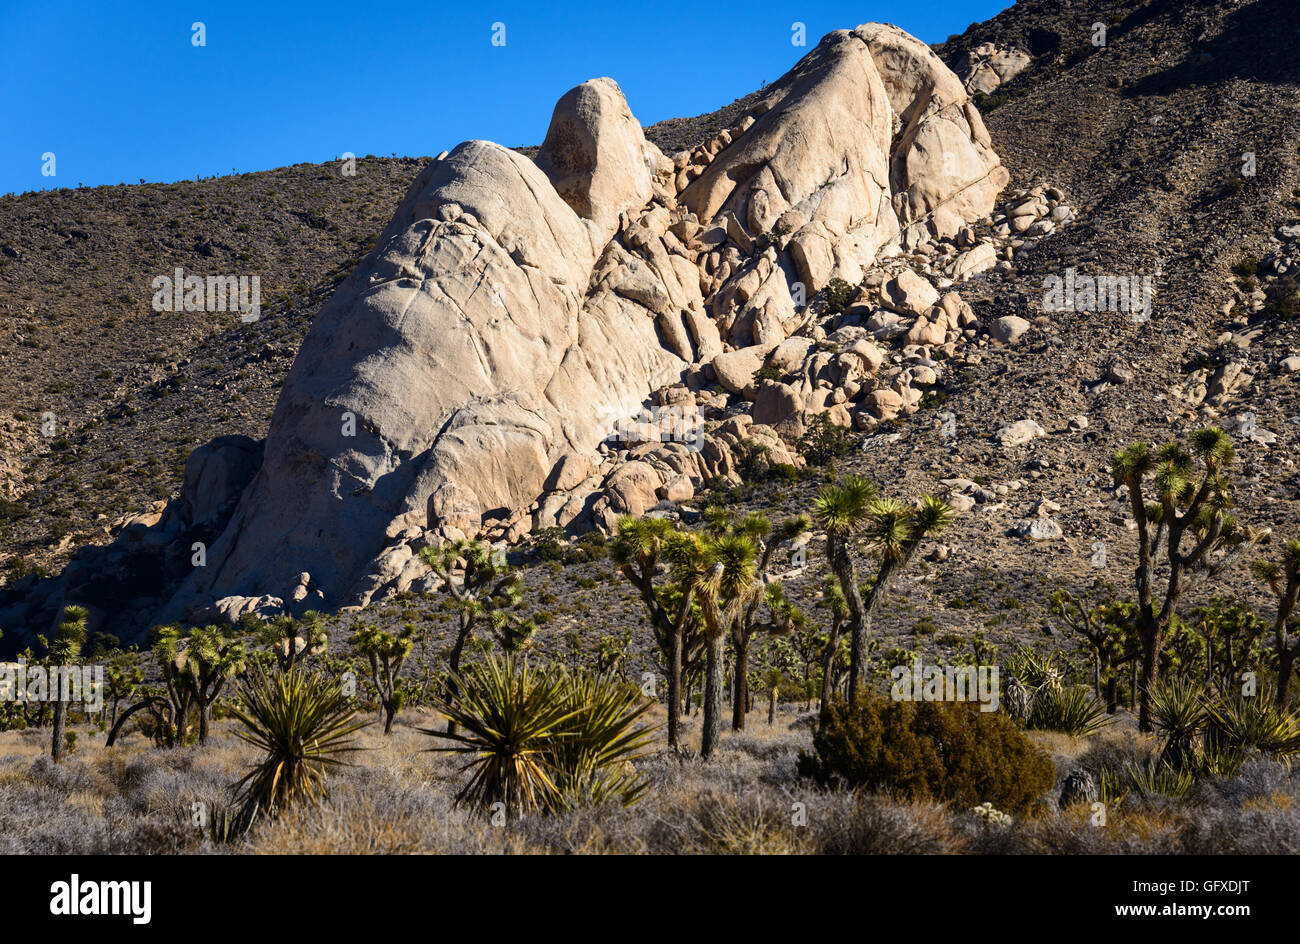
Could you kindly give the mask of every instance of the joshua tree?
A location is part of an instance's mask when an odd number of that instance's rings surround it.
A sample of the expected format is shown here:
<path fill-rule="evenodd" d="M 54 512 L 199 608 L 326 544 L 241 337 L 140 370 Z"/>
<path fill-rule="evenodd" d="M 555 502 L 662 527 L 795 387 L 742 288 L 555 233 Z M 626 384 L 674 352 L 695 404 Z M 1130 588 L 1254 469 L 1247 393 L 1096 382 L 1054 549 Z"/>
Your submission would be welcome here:
<path fill-rule="evenodd" d="M 107 667 L 105 673 L 105 696 L 111 706 L 109 724 L 110 728 L 115 726 L 118 718 L 118 710 L 121 702 L 134 696 L 144 681 L 143 670 L 129 661 L 124 655 L 118 654 Z"/>
<path fill-rule="evenodd" d="M 698 580 L 695 589 L 700 598 L 706 629 L 706 675 L 701 756 L 706 760 L 711 757 L 719 742 L 723 707 L 723 668 L 725 660 L 725 641 L 735 624 L 761 587 L 756 581 L 755 561 L 757 550 L 752 540 L 738 533 L 718 537 L 708 536 L 701 540 L 697 566 Z"/>
<path fill-rule="evenodd" d="M 755 545 L 757 552 L 757 579 L 766 585 L 763 594 L 753 594 L 732 626 L 731 635 L 735 654 L 734 669 L 735 687 L 732 724 L 733 730 L 743 730 L 749 701 L 748 680 L 748 667 L 750 647 L 756 634 L 761 631 L 780 633 L 790 630 L 797 618 L 802 619 L 796 608 L 785 598 L 781 585 L 773 580 L 770 567 L 773 552 L 780 543 L 795 541 L 808 532 L 812 522 L 805 516 L 797 516 L 782 523 L 774 534 L 769 520 L 762 514 L 748 514 L 734 532 L 747 538 Z M 760 613 L 765 608 L 767 612 L 767 619 L 760 621 Z"/>
<path fill-rule="evenodd" d="M 815 501 L 815 517 L 826 532 L 829 563 L 839 582 L 849 613 L 848 627 L 850 635 L 849 701 L 855 701 L 864 674 L 867 642 L 872 620 L 878 611 L 893 580 L 911 562 L 924 538 L 942 530 L 951 518 L 952 510 L 946 503 L 930 495 L 923 495 L 915 507 L 891 498 L 881 498 L 873 484 L 861 478 L 850 477 L 841 484 L 823 489 Z M 876 575 L 864 601 L 850 551 L 851 541 L 860 531 L 869 550 L 880 559 Z"/>
<path fill-rule="evenodd" d="M 1279 600 L 1273 628 L 1278 661 L 1278 676 L 1275 697 L 1276 704 L 1281 708 L 1286 707 L 1290 682 L 1297 657 L 1300 653 L 1300 633 L 1296 632 L 1292 617 L 1300 590 L 1300 540 L 1291 540 L 1284 546 L 1281 564 L 1264 560 L 1256 561 L 1253 566 L 1254 573 L 1267 584 Z"/>
<path fill-rule="evenodd" d="M 476 541 L 460 540 L 446 544 L 439 549 L 426 547 L 420 551 L 420 558 L 442 581 L 441 587 L 450 597 L 458 619 L 457 635 L 449 656 L 448 702 L 455 701 L 463 654 L 476 629 L 485 624 L 494 627 L 501 638 L 526 638 L 532 634 L 531 624 L 525 624 L 509 611 L 520 603 L 522 582 L 518 575 L 511 574 L 503 555 L 497 556 L 485 545 Z M 448 733 L 455 734 L 455 722 L 448 721 Z"/>
<path fill-rule="evenodd" d="M 769 726 L 774 725 L 776 708 L 778 702 L 780 685 L 782 680 L 782 673 L 780 667 L 770 666 L 764 671 L 764 682 L 768 690 L 769 701 L 767 722 Z"/>
<path fill-rule="evenodd" d="M 242 642 L 226 639 L 220 627 L 212 626 L 193 630 L 186 640 L 177 625 L 157 627 L 154 632 L 152 648 L 159 665 L 166 691 L 172 736 L 168 739 L 173 746 L 184 745 L 190 709 L 197 706 L 199 715 L 199 742 L 204 743 L 208 738 L 211 707 L 228 681 L 246 670 L 247 654 Z M 158 717 L 162 717 L 159 697 L 150 695 L 123 714 L 114 726 L 113 738 L 127 717 L 147 707 Z"/>
<path fill-rule="evenodd" d="M 199 742 L 204 744 L 208 740 L 211 707 L 228 681 L 243 672 L 246 666 L 247 655 L 242 643 L 224 638 L 221 629 L 215 625 L 191 631 L 188 646 L 183 654 L 186 659 L 184 667 L 178 674 L 180 682 L 190 688 L 192 701 L 198 707 L 199 721 Z"/>
<path fill-rule="evenodd" d="M 1140 657 L 1140 647 L 1135 644 L 1136 637 L 1133 625 L 1136 609 L 1132 604 L 1114 601 L 1108 585 L 1098 581 L 1093 590 L 1105 599 L 1090 602 L 1065 589 L 1054 592 L 1049 599 L 1049 611 L 1071 631 L 1081 637 L 1093 658 L 1093 684 L 1097 697 L 1101 699 L 1103 682 L 1108 713 L 1114 714 L 1118 706 L 1118 688 L 1119 670 L 1124 664 Z"/>
<path fill-rule="evenodd" d="M 295 620 L 290 616 L 282 614 L 265 624 L 259 632 L 259 640 L 271 650 L 281 671 L 288 671 L 314 654 L 324 653 L 328 646 L 328 635 L 323 626 L 320 614 L 315 611 L 307 611 L 300 620 Z"/>
<path fill-rule="evenodd" d="M 828 705 L 834 685 L 835 671 L 835 659 L 840 650 L 841 628 L 850 615 L 847 602 L 840 579 L 834 573 L 826 576 L 823 585 L 822 605 L 830 611 L 831 623 L 822 654 L 822 678 L 819 714 L 819 728 L 825 724 L 828 716 Z"/>
<path fill-rule="evenodd" d="M 384 735 L 391 734 L 394 717 L 400 711 L 405 699 L 399 678 L 403 665 L 411 650 L 414 640 L 415 627 L 408 623 L 399 635 L 379 630 L 376 626 L 357 623 L 349 641 L 352 648 L 368 662 L 371 680 L 376 690 L 385 717 Z"/>
<path fill-rule="evenodd" d="M 72 665 L 79 656 L 86 639 L 87 610 L 79 606 L 67 606 L 64 610 L 64 618 L 49 645 L 49 665 L 56 667 L 66 667 Z M 52 683 L 54 699 L 52 758 L 56 763 L 62 759 L 65 746 L 65 727 L 68 702 L 63 698 L 64 686 L 59 673 L 53 673 Z"/>
<path fill-rule="evenodd" d="M 622 574 L 637 589 L 667 663 L 667 680 L 668 744 L 670 749 L 679 749 L 679 721 L 682 710 L 682 683 L 684 654 L 688 629 L 696 621 L 695 602 L 694 562 L 698 552 L 698 544 L 692 536 L 679 533 L 668 519 L 640 519 L 625 517 L 618 522 L 616 539 L 610 552 Z M 656 573 L 661 563 L 669 564 L 673 575 L 666 585 L 655 586 Z"/>
<path fill-rule="evenodd" d="M 158 662 L 167 697 L 171 729 L 168 739 L 171 746 L 182 746 L 185 740 L 189 715 L 193 702 L 193 690 L 185 678 L 188 660 L 181 644 L 182 638 L 179 626 L 167 625 L 156 628 L 153 633 L 152 650 Z M 133 712 L 127 712 L 119 720 L 119 724 Z M 142 701 L 136 708 L 146 706 Z"/>
<path fill-rule="evenodd" d="M 1229 436 L 1218 428 L 1197 429 L 1190 437 L 1191 451 L 1172 441 L 1153 453 L 1146 443 L 1136 443 L 1115 454 L 1111 470 L 1116 485 L 1126 485 L 1136 526 L 1139 562 L 1135 572 L 1137 602 L 1136 629 L 1142 649 L 1139 726 L 1144 731 L 1152 730 L 1152 694 L 1159 680 L 1161 652 L 1165 631 L 1176 614 L 1179 601 L 1196 582 L 1217 575 L 1267 533 L 1241 528 L 1228 510 L 1232 503 L 1224 470 L 1233 460 L 1235 452 Z M 1147 504 L 1144 488 L 1150 478 L 1155 501 Z M 1156 579 L 1164 580 L 1163 593 L 1156 593 Z M 1218 561 L 1213 559 L 1218 551 L 1227 551 Z"/>

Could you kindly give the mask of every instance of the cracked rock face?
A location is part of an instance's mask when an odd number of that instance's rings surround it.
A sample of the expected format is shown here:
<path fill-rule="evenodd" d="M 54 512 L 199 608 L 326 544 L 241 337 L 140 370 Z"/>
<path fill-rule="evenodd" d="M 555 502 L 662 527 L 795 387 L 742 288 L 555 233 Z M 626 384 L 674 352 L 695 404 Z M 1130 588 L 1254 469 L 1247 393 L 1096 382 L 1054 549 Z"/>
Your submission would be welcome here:
<path fill-rule="evenodd" d="M 831 33 L 770 91 L 760 107 L 767 109 L 739 141 L 722 153 L 681 195 L 682 202 L 704 220 L 732 212 L 752 235 L 771 231 L 779 222 L 791 235 L 789 246 L 798 277 L 811 294 L 836 276 L 855 283 L 885 245 L 900 241 L 910 247 L 931 236 L 954 236 L 967 221 L 987 215 L 1009 176 L 998 160 L 980 117 L 959 80 L 925 44 L 894 27 L 872 24 Z"/>
<path fill-rule="evenodd" d="M 960 81 L 920 42 L 892 27 L 870 25 L 831 34 L 767 95 L 755 113 L 709 150 L 709 166 L 685 168 L 650 145 L 613 80 L 592 79 L 561 97 L 536 161 L 486 141 L 465 142 L 421 172 L 373 252 L 321 310 L 281 391 L 257 475 L 243 492 L 228 525 L 161 616 L 183 619 L 231 597 L 301 599 L 302 574 L 309 573 L 313 604 L 333 606 L 368 598 L 393 569 L 394 542 L 427 525 L 450 536 L 522 521 L 532 508 L 564 505 L 557 483 L 591 479 L 579 473 L 617 422 L 636 413 L 651 394 L 710 363 L 725 387 L 720 358 L 736 357 L 734 385 L 749 387 L 755 365 L 800 326 L 798 281 L 809 296 L 834 276 L 856 282 L 886 246 L 909 246 L 988 214 L 1006 177 Z M 779 226 L 791 237 L 788 245 L 757 238 Z"/>
<path fill-rule="evenodd" d="M 430 498 L 440 486 L 455 482 L 459 514 L 505 515 L 534 501 L 559 458 L 580 448 L 590 450 L 605 434 L 598 421 L 679 376 L 686 362 L 660 345 L 648 312 L 606 288 L 587 289 L 599 253 L 623 212 L 638 210 L 650 196 L 650 169 L 664 159 L 645 139 L 613 81 L 588 82 L 562 100 L 539 164 L 490 142 L 468 141 L 421 173 L 368 261 L 343 285 L 319 315 L 285 383 L 267 436 L 265 460 L 221 537 L 170 607 L 175 614 L 230 595 L 288 595 L 299 572 L 308 571 L 331 604 L 341 602 L 395 529 L 425 524 Z M 551 167 L 568 195 L 586 216 L 575 212 L 539 165 Z M 592 166 L 585 185 L 576 179 L 583 160 Z"/>

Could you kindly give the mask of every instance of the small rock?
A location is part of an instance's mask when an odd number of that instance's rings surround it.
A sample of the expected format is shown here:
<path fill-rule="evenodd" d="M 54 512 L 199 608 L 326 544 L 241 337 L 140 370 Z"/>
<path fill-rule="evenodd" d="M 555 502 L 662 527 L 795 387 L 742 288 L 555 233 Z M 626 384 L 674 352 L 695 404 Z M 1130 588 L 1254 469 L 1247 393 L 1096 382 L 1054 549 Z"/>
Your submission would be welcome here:
<path fill-rule="evenodd" d="M 1008 425 L 1001 428 L 995 436 L 1001 446 L 1014 446 L 1023 444 L 1038 438 L 1045 437 L 1047 434 L 1043 427 L 1033 420 L 1026 419 Z"/>
<path fill-rule="evenodd" d="M 1034 519 L 1022 519 L 1013 530 L 1016 535 L 1032 540 L 1051 540 L 1063 537 L 1063 532 L 1059 524 L 1050 518 L 1038 518 Z"/>
<path fill-rule="evenodd" d="M 995 319 L 990 327 L 990 334 L 1000 343 L 1013 344 L 1030 329 L 1031 325 L 1028 321 L 1017 316 L 1005 316 Z"/>
<path fill-rule="evenodd" d="M 1111 383 L 1118 384 L 1124 384 L 1130 382 L 1134 379 L 1133 371 L 1121 361 L 1114 361 L 1108 365 L 1105 376 L 1105 380 Z"/>

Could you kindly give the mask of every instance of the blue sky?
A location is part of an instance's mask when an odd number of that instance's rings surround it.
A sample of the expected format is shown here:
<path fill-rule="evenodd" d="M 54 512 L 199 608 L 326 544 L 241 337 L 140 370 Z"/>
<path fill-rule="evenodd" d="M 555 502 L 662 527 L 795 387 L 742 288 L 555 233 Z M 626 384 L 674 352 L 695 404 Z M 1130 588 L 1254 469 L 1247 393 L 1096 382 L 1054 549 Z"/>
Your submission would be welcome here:
<path fill-rule="evenodd" d="M 753 2 L 731 5 L 625 2 L 565 5 L 558 13 L 532 3 L 484 2 L 419 4 L 230 2 L 136 3 L 0 0 L 0 193 L 64 187 L 174 180 L 334 159 L 339 154 L 431 155 L 469 138 L 487 138 L 508 146 L 541 143 L 556 98 L 590 76 L 608 75 L 617 80 L 642 124 L 710 111 L 780 76 L 827 31 L 875 20 L 895 23 L 928 42 L 938 42 L 1010 5 L 1010 0 L 858 0 L 854 2 Z M 806 23 L 807 49 L 791 45 L 792 23 Z M 41 176 L 45 153 L 55 154 L 55 177 Z M 206 46 L 192 44 L 194 22 L 205 24 Z M 505 45 L 492 44 L 493 23 L 505 24 Z"/>

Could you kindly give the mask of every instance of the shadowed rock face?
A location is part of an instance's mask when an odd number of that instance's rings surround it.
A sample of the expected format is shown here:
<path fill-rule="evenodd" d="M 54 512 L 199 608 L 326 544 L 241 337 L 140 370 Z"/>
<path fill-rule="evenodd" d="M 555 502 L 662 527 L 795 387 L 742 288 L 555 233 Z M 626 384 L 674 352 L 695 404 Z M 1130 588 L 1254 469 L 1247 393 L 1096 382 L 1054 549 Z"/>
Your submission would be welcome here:
<path fill-rule="evenodd" d="M 614 81 L 590 80 L 561 98 L 536 162 L 489 142 L 468 141 L 424 169 L 366 262 L 343 284 L 317 317 L 281 392 L 266 442 L 264 461 L 224 531 L 162 617 L 182 618 L 228 597 L 275 598 L 327 606 L 367 599 L 410 558 L 393 547 L 425 524 L 445 535 L 477 534 L 486 521 L 514 522 L 559 481 L 582 480 L 590 457 L 615 422 L 635 412 L 649 394 L 708 362 L 720 378 L 727 370 L 722 343 L 770 351 L 797 327 L 796 280 L 811 294 L 836 275 L 856 282 L 884 245 L 910 244 L 987 213 L 1006 178 L 961 84 L 923 44 L 893 28 L 872 25 L 831 34 L 764 98 L 757 120 L 743 124 L 708 165 L 684 177 L 645 137 Z M 752 241 L 779 223 L 793 236 L 787 254 Z M 724 229 L 725 259 L 714 250 Z"/>

